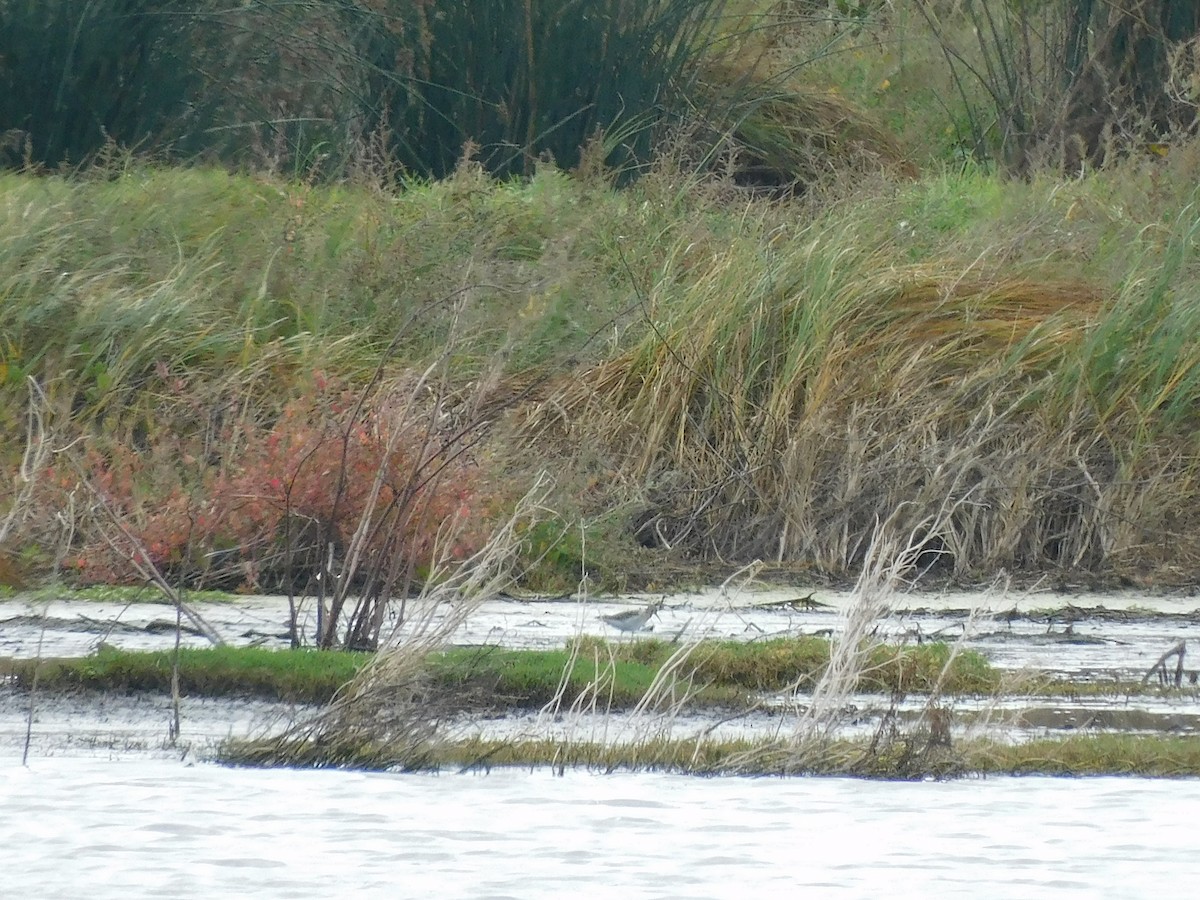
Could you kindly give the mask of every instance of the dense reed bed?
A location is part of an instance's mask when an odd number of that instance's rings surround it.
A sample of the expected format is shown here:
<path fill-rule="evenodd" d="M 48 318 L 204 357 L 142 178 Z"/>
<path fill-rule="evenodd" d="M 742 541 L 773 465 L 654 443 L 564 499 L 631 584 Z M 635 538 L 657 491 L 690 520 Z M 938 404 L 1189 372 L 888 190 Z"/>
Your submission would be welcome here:
<path fill-rule="evenodd" d="M 643 297 L 650 326 L 635 345 L 590 369 L 530 417 L 531 435 L 560 429 L 585 446 L 607 440 L 620 470 L 648 488 L 638 532 L 646 543 L 734 560 L 752 558 L 808 563 L 839 574 L 857 570 L 877 518 L 907 506 L 916 522 L 948 500 L 956 506 L 947 529 L 922 563 L 958 578 L 975 578 L 998 571 L 1091 570 L 1132 576 L 1174 566 L 1190 571 L 1198 557 L 1192 497 L 1196 490 L 1200 345 L 1192 338 L 1200 311 L 1194 292 L 1193 242 L 1200 216 L 1190 194 L 1159 225 L 1131 237 L 1116 280 L 1064 251 L 1077 199 L 1066 205 L 1059 221 L 1031 222 L 1022 241 L 1046 239 L 1041 255 L 1014 262 L 1008 235 L 971 257 L 964 246 L 915 253 L 932 223 L 902 217 L 903 204 L 872 201 L 845 206 L 807 226 L 752 218 L 738 235 L 706 244 L 691 234 L 673 246 L 663 275 Z M 963 179 L 964 201 L 975 203 Z"/>
<path fill-rule="evenodd" d="M 191 588 L 313 590 L 321 565 L 364 579 L 347 552 L 362 522 L 361 552 L 405 556 L 403 584 L 427 577 L 439 522 L 470 520 L 453 552 L 468 557 L 544 469 L 557 475 L 549 509 L 523 533 L 528 583 L 567 589 L 583 578 L 647 584 L 695 565 L 726 567 L 758 559 L 850 579 L 860 570 L 874 524 L 902 509 L 917 524 L 947 505 L 955 511 L 916 569 L 966 581 L 1010 571 L 1187 583 L 1200 557 L 1197 534 L 1196 180 L 1200 151 L 1187 130 L 1189 59 L 1178 47 L 1195 17 L 1137 21 L 1116 6 L 1095 20 L 1091 43 L 1065 43 L 1077 5 L 940 4 L 916 13 L 900 4 L 604 3 L 572 29 L 563 3 L 450 4 L 433 19 L 419 2 L 256 5 L 164 18 L 165 3 L 89 3 L 75 56 L 59 46 L 42 61 L 61 70 L 57 116 L 33 106 L 43 69 L 11 69 L 4 151 L 16 169 L 0 175 L 0 466 L 0 580 L 145 581 L 145 563 Z M 119 48 L 114 33 L 148 46 L 145 66 L 124 74 L 150 105 L 102 104 L 86 75 Z M 1075 169 L 1062 163 L 1084 124 L 1070 104 L 1106 73 L 1115 78 L 1103 151 L 1093 141 Z M 213 137 L 207 160 L 248 170 L 164 166 L 129 154 L 134 145 L 173 161 L 196 135 Z M 14 21 L 48 24 L 60 44 L 74 7 L 11 3 Z M 113 119 L 92 136 L 48 128 L 70 107 Z M 1120 35 L 1136 33 L 1154 46 L 1153 56 L 1122 69 Z M 1171 94 L 1170 114 L 1156 132 L 1148 101 L 1154 83 Z M 1043 100 L 1062 114 L 1044 123 L 1020 112 Z M 987 134 L 988 104 L 999 120 L 1028 128 Z M 222 155 L 232 133 L 259 158 Z M 88 158 L 76 174 L 49 175 L 45 166 Z M 225 25 L 246 36 L 233 47 L 211 38 Z M 176 60 L 167 37 L 197 36 Z M 31 31 L 7 34 L 14 60 Z M 498 34 L 525 37 L 493 54 Z M 179 79 L 154 80 L 178 62 Z"/>
<path fill-rule="evenodd" d="M 470 464 L 434 506 L 499 517 L 539 468 L 557 472 L 556 526 L 532 533 L 538 559 L 568 585 L 590 566 L 604 578 L 613 558 L 677 560 L 739 562 L 758 558 L 850 576 L 861 562 L 874 520 L 902 507 L 917 521 L 949 501 L 956 512 L 920 567 L 965 580 L 1007 571 L 1071 571 L 1178 582 L 1197 562 L 1197 404 L 1200 376 L 1193 246 L 1200 219 L 1189 183 L 1198 153 L 1189 144 L 1165 162 L 1136 162 L 1078 183 L 1044 179 L 1018 184 L 975 173 L 847 186 L 813 219 L 809 202 L 744 198 L 734 186 L 691 184 L 667 170 L 623 191 L 547 169 L 527 184 L 494 182 L 468 163 L 453 179 L 388 195 L 365 188 L 300 185 L 209 171 L 169 172 L 131 164 L 114 178 L 2 178 L 0 276 L 6 300 L 2 353 L 6 466 L 18 471 L 31 410 L 77 458 L 57 455 L 8 538 L 7 567 L 40 570 L 57 559 L 93 580 L 123 579 L 80 519 L 67 529 L 55 516 L 80 479 L 105 488 L 173 572 L 199 586 L 253 585 L 263 553 L 238 551 L 242 542 L 268 546 L 274 538 L 244 526 L 277 521 L 287 499 L 266 468 L 281 468 L 294 488 L 314 454 L 326 465 L 355 465 L 329 449 L 349 427 L 368 443 L 387 438 L 380 409 L 405 410 L 417 457 L 431 407 L 408 393 L 436 359 L 436 407 L 472 433 Z M 222 497 L 243 523 L 184 532 L 187 521 Z M 245 511 L 254 498 L 277 510 L 272 516 Z M 153 520 L 174 502 L 174 524 Z M 222 550 L 219 572 L 201 562 Z M 564 524 L 582 513 L 585 531 Z M 310 514 L 332 515 L 315 499 Z"/>

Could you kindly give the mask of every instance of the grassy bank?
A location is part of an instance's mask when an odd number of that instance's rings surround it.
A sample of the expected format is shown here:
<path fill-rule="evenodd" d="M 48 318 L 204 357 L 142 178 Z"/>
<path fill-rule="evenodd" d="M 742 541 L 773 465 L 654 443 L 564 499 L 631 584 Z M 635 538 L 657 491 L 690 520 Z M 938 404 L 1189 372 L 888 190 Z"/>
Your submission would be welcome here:
<path fill-rule="evenodd" d="M 613 643 L 586 637 L 570 648 L 555 650 L 517 650 L 482 647 L 452 648 L 430 655 L 427 670 L 431 692 L 451 696 L 462 708 L 493 709 L 537 709 L 554 700 L 563 687 L 562 701 L 569 706 L 581 697 L 594 697 L 601 708 L 626 709 L 636 705 L 679 647 L 656 639 Z M 1064 699 L 1157 696 L 1164 690 L 1155 684 L 1071 681 L 1030 676 L 1010 685 L 974 650 L 952 655 L 947 644 L 929 643 L 914 647 L 878 646 L 866 657 L 854 691 L 884 695 L 914 694 L 1023 696 Z M 367 654 L 338 651 L 288 651 L 226 647 L 181 649 L 179 658 L 180 690 L 191 696 L 257 696 L 315 702 L 326 702 L 370 659 Z M 689 703 L 705 706 L 751 706 L 761 694 L 795 692 L 803 697 L 820 679 L 829 660 L 829 642 L 821 637 L 752 642 L 703 641 L 694 648 L 676 674 L 694 690 Z M 21 687 L 30 687 L 36 669 L 40 687 L 51 690 L 170 691 L 173 653 L 166 651 L 127 651 L 106 647 L 90 657 L 46 660 L 0 660 L 0 676 L 10 676 Z"/>
<path fill-rule="evenodd" d="M 1108 735 L 1045 740 L 1011 745 L 983 742 L 969 743 L 960 748 L 930 747 L 923 741 L 898 743 L 883 750 L 869 742 L 837 741 L 798 765 L 794 749 L 736 741 L 700 747 L 693 741 L 665 742 L 632 749 L 594 745 L 555 746 L 553 742 L 510 745 L 480 743 L 455 746 L 447 752 L 445 765 L 469 769 L 503 764 L 579 767 L 605 770 L 628 769 L 661 769 L 699 774 L 737 773 L 767 775 L 844 775 L 884 778 L 962 777 L 972 775 L 1136 775 L 1144 777 L 1194 777 L 1200 774 L 1200 749 L 1195 741 L 1184 738 Z"/>
<path fill-rule="evenodd" d="M 283 652 L 254 648 L 225 648 L 181 649 L 178 656 L 179 691 L 186 696 L 223 697 L 260 697 L 293 702 L 328 703 L 339 688 L 350 680 L 367 660 L 367 655 L 336 651 L 307 651 Z M 36 660 L 0 660 L 0 675 L 27 689 L 33 685 L 35 676 L 39 690 L 56 691 L 86 690 L 123 692 L 144 691 L 170 694 L 175 655 L 168 651 L 140 652 L 104 648 L 88 658 Z"/>
<path fill-rule="evenodd" d="M 1200 154 L 1185 148 L 1164 162 L 1139 162 L 1077 182 L 1010 182 L 971 172 L 860 187 L 807 223 L 798 207 L 705 189 L 664 174 L 622 191 L 550 170 L 525 183 L 495 183 L 475 173 L 389 195 L 348 187 L 313 187 L 217 173 L 136 168 L 113 181 L 0 177 L 0 274 L 8 308 L 1 347 L 5 468 L 18 472 L 30 408 L 69 451 L 6 500 L 19 514 L 1 552 L 3 581 L 22 582 L 59 563 L 72 578 L 116 582 L 135 575 L 102 537 L 95 496 L 104 496 L 169 577 L 200 587 L 281 587 L 286 575 L 280 527 L 285 510 L 351 534 L 359 508 L 329 502 L 322 473 L 342 469 L 361 493 L 374 471 L 340 450 L 343 433 L 385 442 L 380 416 L 388 409 L 403 453 L 420 453 L 430 408 L 406 393 L 415 373 L 437 362 L 436 407 L 460 421 L 473 453 L 437 445 L 453 463 L 453 489 L 432 487 L 428 499 L 440 515 L 463 504 L 481 532 L 539 468 L 558 473 L 551 515 L 530 537 L 531 584 L 572 586 L 585 568 L 611 584 L 672 572 L 680 561 L 763 559 L 844 576 L 856 570 L 873 520 L 907 503 L 916 521 L 946 502 L 957 505 L 946 530 L 930 539 L 939 572 L 966 580 L 997 572 L 1081 571 L 1166 583 L 1188 579 L 1199 557 L 1195 415 L 1200 372 L 1191 242 L 1200 221 L 1191 200 Z M 382 359 L 387 387 L 366 386 Z M 27 374 L 46 396 L 30 399 Z"/>
<path fill-rule="evenodd" d="M 567 707 L 582 698 L 602 709 L 627 709 L 638 705 L 678 647 L 657 640 L 614 644 L 586 638 L 575 648 L 543 651 L 490 648 L 453 648 L 430 655 L 426 683 L 430 705 L 460 709 L 537 709 L 559 698 Z M 180 692 L 193 696 L 258 696 L 296 701 L 327 702 L 371 657 L 338 651 L 280 651 L 228 648 L 181 649 L 178 660 Z M 809 691 L 829 661 L 829 643 L 823 639 L 809 638 L 748 644 L 722 641 L 701 642 L 676 674 L 695 691 L 689 702 L 699 706 L 753 706 L 760 692 Z M 31 687 L 36 670 L 39 687 L 47 690 L 170 691 L 174 658 L 170 651 L 139 652 L 104 648 L 92 656 L 76 659 L 0 661 L 0 676 L 9 676 L 20 686 Z M 950 654 L 946 645 L 933 644 L 915 648 L 876 647 L 859 687 L 870 692 L 928 692 L 937 683 L 947 693 L 980 693 L 996 689 L 1000 678 L 977 653 L 959 654 L 945 672 Z"/>
<path fill-rule="evenodd" d="M 732 3 L 712 41 L 698 41 L 688 82 L 723 100 L 727 118 L 698 116 L 643 154 L 646 133 L 607 135 L 606 152 L 636 156 L 638 177 L 586 158 L 570 173 L 519 151 L 502 181 L 467 154 L 435 181 L 387 167 L 345 169 L 339 181 L 319 169 L 166 167 L 110 149 L 98 166 L 71 175 L 0 172 L 0 583 L 35 583 L 53 572 L 82 583 L 136 582 L 150 563 L 172 582 L 196 588 L 311 591 L 331 545 L 339 568 L 358 529 L 375 536 L 364 556 L 392 560 L 416 583 L 432 572 L 439 551 L 468 558 L 541 470 L 555 473 L 556 488 L 524 533 L 523 581 L 543 589 L 575 587 L 583 576 L 611 587 L 696 579 L 759 558 L 788 571 L 851 578 L 862 564 L 874 524 L 903 508 L 915 528 L 945 510 L 920 570 L 954 580 L 1074 572 L 1149 585 L 1189 583 L 1200 569 L 1200 304 L 1196 291 L 1200 143 L 1183 132 L 1125 144 L 1095 167 L 1027 154 L 1015 179 L 1002 163 L 1015 149 L 979 125 L 1020 112 L 945 66 L 947 56 L 981 64 L 980 33 L 961 4 L 936 21 L 898 4 L 863 4 L 830 16 L 799 16 L 781 4 Z M 673 3 L 693 36 L 711 34 L 683 5 Z"/>
<path fill-rule="evenodd" d="M 892 723 L 885 714 L 872 739 L 853 739 L 815 732 L 771 739 L 663 738 L 672 716 L 654 706 L 638 732 L 604 744 L 554 738 L 435 740 L 417 754 L 404 742 L 291 741 L 284 759 L 276 741 L 230 741 L 221 748 L 219 757 L 234 764 L 477 769 L 514 765 L 611 770 L 657 770 L 704 774 L 802 774 L 897 778 L 956 777 L 973 774 L 1136 775 L 1155 777 L 1191 777 L 1200 774 L 1200 757 L 1193 739 L 1141 734 L 1076 735 L 1017 743 L 973 738 L 951 740 L 949 731 L 955 695 L 1009 697 L 996 674 L 975 654 L 963 654 L 946 668 L 947 647 L 929 645 L 904 651 L 880 646 L 866 662 L 857 690 L 895 697 L 906 692 L 930 700 L 925 712 Z M 457 713 L 554 707 L 613 713 L 640 707 L 674 648 L 658 641 L 612 644 L 588 638 L 577 651 L 513 651 L 483 648 L 454 648 L 430 657 L 416 702 L 430 721 Z M 801 709 L 809 702 L 806 688 L 820 677 L 828 657 L 828 643 L 818 639 L 756 643 L 703 642 L 676 672 L 676 701 L 687 695 L 685 710 L 716 710 L 733 717 L 758 705 L 764 692 L 794 695 Z M 371 659 L 364 653 L 240 649 L 182 650 L 179 655 L 179 689 L 185 697 L 254 697 L 325 704 Z M 38 690 L 47 694 L 77 690 L 170 692 L 173 654 L 105 650 L 83 660 L 0 661 L 0 676 L 27 689 L 37 669 Z M 1022 683 L 1019 694 L 1073 696 L 1068 684 Z M 1159 689 L 1109 685 L 1103 693 L 1160 693 Z M 940 681 L 936 695 L 925 691 Z"/>

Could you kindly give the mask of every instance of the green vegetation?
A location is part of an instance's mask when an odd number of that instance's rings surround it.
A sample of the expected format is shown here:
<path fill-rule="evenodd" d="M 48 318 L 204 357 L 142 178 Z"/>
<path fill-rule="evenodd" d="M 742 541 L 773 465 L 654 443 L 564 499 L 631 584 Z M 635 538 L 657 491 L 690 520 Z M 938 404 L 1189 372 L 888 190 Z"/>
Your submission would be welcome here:
<path fill-rule="evenodd" d="M 323 473 L 345 461 L 360 497 L 374 469 L 342 452 L 345 428 L 378 442 L 378 410 L 408 408 L 404 453 L 420 451 L 426 413 L 406 400 L 405 376 L 452 342 L 441 397 L 494 423 L 470 461 L 455 455 L 453 487 L 429 495 L 439 511 L 465 504 L 482 531 L 538 467 L 558 473 L 557 515 L 608 523 L 570 541 L 550 554 L 542 532 L 529 553 L 548 567 L 538 586 L 573 586 L 584 569 L 619 583 L 624 570 L 654 572 L 646 546 L 729 561 L 760 557 L 845 575 L 857 566 L 876 515 L 908 502 L 915 518 L 948 499 L 960 503 L 941 542 L 941 571 L 970 579 L 1004 567 L 1027 573 L 1068 566 L 1129 577 L 1182 578 L 1199 552 L 1194 510 L 1198 366 L 1191 240 L 1200 219 L 1191 204 L 1195 156 L 1184 150 L 1161 164 L 1135 162 L 1072 184 L 1045 179 L 1005 186 L 986 174 L 947 175 L 896 188 L 889 198 L 849 196 L 805 226 L 784 206 L 754 200 L 734 207 L 707 191 L 682 192 L 671 176 L 651 177 L 622 192 L 548 170 L 522 186 L 469 173 L 388 198 L 364 189 L 303 187 L 220 173 L 133 169 L 115 181 L 0 178 L 0 275 L 7 309 L 1 343 L 7 467 L 20 466 L 30 375 L 40 377 L 43 422 L 71 452 L 47 462 L 1 552 L 12 583 L 47 570 L 63 546 L 59 514 L 78 490 L 102 490 L 169 576 L 195 587 L 282 587 L 285 555 L 277 532 L 289 502 L 297 521 L 328 522 L 334 512 Z M 97 508 L 76 502 L 65 571 L 88 582 L 134 578 L 88 518 Z M 361 409 L 348 404 L 391 341 L 387 387 L 373 388 Z M 351 533 L 358 500 L 338 508 L 340 533 Z M 518 261 L 506 257 L 515 239 L 527 248 Z M 118 208 L 128 231 L 109 229 Z"/>
<path fill-rule="evenodd" d="M 199 153 L 229 162 L 281 166 L 291 172 L 343 172 L 368 160 L 385 171 L 444 177 L 471 143 L 495 175 L 528 174 L 543 155 L 574 167 L 588 143 L 595 162 L 634 167 L 645 164 L 664 128 L 703 101 L 697 76 L 722 18 L 723 0 L 664 0 L 650 4 L 621 0 L 590 3 L 585 11 L 569 0 L 499 0 L 483 5 L 462 0 L 439 4 L 435 14 L 419 0 L 308 0 L 282 5 L 256 1 L 235 5 L 155 0 L 60 0 L 51 4 L 5 0 L 0 73 L 0 159 L 49 166 L 77 163 L 120 144 L 182 160 Z"/>
<path fill-rule="evenodd" d="M 921 568 L 954 579 L 1069 570 L 1155 583 L 1187 581 L 1200 562 L 1196 231 L 1200 146 L 1186 134 L 1191 57 L 1160 53 L 1190 33 L 1191 20 L 1163 0 L 1161 25 L 1136 24 L 1153 53 L 1123 68 L 1112 43 L 1134 25 L 1115 11 L 1095 20 L 1086 45 L 1062 43 L 1082 8 L 1067 2 L 1030 7 L 978 2 L 918 13 L 891 3 L 847 4 L 831 17 L 776 3 L 605 3 L 571 29 L 559 3 L 452 4 L 427 23 L 405 1 L 245 6 L 164 18 L 171 4 L 120 2 L 44 5 L 12 2 L 4 7 L 25 22 L 86 23 L 74 55 L 40 54 L 38 66 L 11 67 L 0 130 L 46 163 L 84 157 L 100 132 L 115 140 L 91 168 L 55 176 L 33 168 L 0 174 L 0 469 L 0 582 L 22 586 L 58 572 L 76 583 L 145 583 L 149 566 L 184 587 L 312 592 L 323 564 L 374 590 L 420 584 L 476 552 L 541 470 L 557 478 L 540 520 L 523 524 L 525 581 L 543 590 L 674 582 L 755 559 L 847 578 L 861 566 L 875 523 L 904 508 L 914 524 L 950 507 Z M 1065 123 L 1029 121 L 996 135 L 982 110 L 1019 89 L 1051 90 L 1069 58 L 1120 71 L 1127 118 L 1168 87 L 1174 102 L 1157 131 L 1106 132 L 1104 166 L 1064 179 Z M 205 165 L 167 167 L 126 149 L 189 145 L 173 123 L 217 136 L 236 120 L 263 154 L 237 174 Z M 120 77 L 155 87 L 100 103 L 105 59 L 133 65 L 109 31 L 146 44 L 145 68 Z M 52 110 L 91 109 L 93 116 L 17 110 L 48 97 L 16 82 L 48 83 L 43 65 L 62 71 Z M 354 624 L 322 636 L 329 646 L 371 646 L 372 599 Z M 1039 68 L 1037 80 L 994 85 L 997 57 Z M 596 68 L 634 57 L 654 63 L 619 67 L 636 86 L 596 77 Z M 1004 42 L 979 44 L 980 16 L 991 16 Z M 90 136 L 23 128 L 87 121 Z M 203 37 L 230 24 L 247 37 L 235 46 Z M 495 35 L 512 33 L 511 58 L 488 53 Z M 178 122 L 179 93 L 205 96 Z M 995 115 L 1015 123 L 1026 94 Z M 16 61 L 26 31 L 5 30 Z M 180 66 L 179 83 L 154 75 L 166 63 Z M 1018 180 L 996 163 L 1017 153 Z M 969 78 L 945 60 L 980 63 Z M 167 21 L 196 40 L 167 40 Z"/>
<path fill-rule="evenodd" d="M 325 703 L 342 687 L 370 657 L 342 651 L 303 651 L 281 652 L 261 648 L 181 648 L 178 657 L 179 689 L 183 695 L 219 697 L 267 697 L 292 702 Z M 36 672 L 38 688 L 55 691 L 78 689 L 117 691 L 144 691 L 170 693 L 175 655 L 169 651 L 137 652 L 105 648 L 86 658 L 40 660 L 0 660 L 0 673 L 24 687 L 31 686 Z"/>
<path fill-rule="evenodd" d="M 888 577 L 1082 576 L 1159 586 L 1194 582 L 1200 567 L 1200 163 L 1197 5 L 1176 0 L 929 3 L 655 0 L 445 2 L 366 0 L 179 4 L 176 0 L 0 1 L 0 588 L 99 584 L 106 600 L 136 601 L 133 584 L 330 597 L 321 647 L 375 648 L 390 599 L 485 568 L 508 581 L 511 561 L 489 537 L 499 530 L 520 553 L 512 578 L 543 591 L 692 583 L 752 561 L 838 579 L 856 575 L 885 522 L 906 565 Z M 668 707 L 685 692 L 697 703 L 742 706 L 760 692 L 813 692 L 831 665 L 826 641 L 706 642 L 681 661 L 670 644 L 584 642 L 557 652 L 440 648 L 437 638 L 405 657 L 348 654 L 186 650 L 179 658 L 182 690 L 326 701 L 349 679 L 374 698 L 333 711 L 335 747 L 298 739 L 288 751 L 324 764 L 496 764 L 664 765 L 691 771 L 831 771 L 902 776 L 977 771 L 1117 771 L 1122 757 L 1157 774 L 1195 771 L 1185 746 L 1117 741 L 947 751 L 936 705 L 913 734 L 797 755 L 796 747 L 654 745 L 638 750 L 546 745 L 438 748 L 421 698 L 451 694 L 461 706 Z M 936 697 L 1004 690 L 982 657 L 933 646 L 864 651 L 836 688 Z M 104 652 L 86 660 L 43 663 L 42 685 L 167 690 L 170 655 Z M 1152 691 L 1138 686 L 1035 684 L 1036 694 Z M 400 694 L 406 713 L 371 729 Z M 550 493 L 526 493 L 545 471 L 555 475 Z M 35 664 L 12 662 L 7 671 L 28 682 Z"/>
<path fill-rule="evenodd" d="M 1200 774 L 1200 743 L 1193 738 L 1120 734 L 1070 737 L 1060 740 L 1045 740 L 1016 745 L 997 744 L 973 747 L 968 756 L 970 769 L 985 774 L 1108 775 L 1137 775 L 1143 777 L 1195 777 Z"/>
<path fill-rule="evenodd" d="M 538 708 L 552 702 L 563 687 L 562 701 L 569 706 L 582 696 L 601 710 L 635 707 L 678 647 L 657 640 L 615 644 L 586 638 L 574 649 L 546 651 L 487 648 L 454 648 L 430 655 L 427 666 L 431 695 L 465 708 Z M 371 657 L 340 651 L 290 651 L 224 647 L 180 650 L 178 665 L 181 692 L 195 696 L 259 696 L 307 702 L 327 702 Z M 677 673 L 697 690 L 690 701 L 700 706 L 752 706 L 758 693 L 810 688 L 828 661 L 828 641 L 813 638 L 748 644 L 725 641 L 701 642 Z M 19 685 L 29 687 L 36 669 L 39 686 L 52 690 L 84 688 L 97 690 L 169 692 L 174 658 L 170 651 L 124 651 L 106 647 L 88 658 L 45 660 L 5 660 L 0 675 L 11 675 Z M 977 653 L 959 654 L 943 676 L 949 655 L 947 646 L 934 644 L 912 649 L 876 648 L 860 687 L 865 691 L 926 693 L 939 681 L 945 693 L 976 693 L 995 689 L 999 679 Z"/>
<path fill-rule="evenodd" d="M 357 739 L 226 742 L 219 757 L 237 764 L 276 764 L 388 768 L 486 768 L 509 765 L 664 770 L 706 774 L 835 774 L 890 778 L 950 777 L 968 774 L 1136 774 L 1155 777 L 1195 776 L 1200 769 L 1194 740 L 1152 735 L 1103 734 L 1015 743 L 976 740 L 951 743 L 947 726 L 954 695 L 987 693 L 1002 699 L 1012 693 L 974 652 L 960 655 L 947 667 L 947 647 L 937 644 L 902 650 L 877 647 L 860 677 L 859 690 L 928 696 L 929 704 L 910 727 L 888 728 L 886 715 L 873 739 L 668 739 L 660 736 L 662 709 L 653 703 L 644 736 L 604 745 L 584 741 L 491 739 L 439 740 L 415 747 L 402 741 Z M 470 711 L 556 706 L 609 713 L 640 705 L 675 648 L 660 641 L 613 643 L 584 638 L 572 652 L 455 648 L 430 656 L 418 681 L 419 706 L 427 716 Z M 223 648 L 179 651 L 179 690 L 184 696 L 259 697 L 306 703 L 327 704 L 373 657 L 360 653 Z M 827 660 L 828 643 L 818 639 L 750 643 L 702 642 L 676 671 L 672 704 L 687 696 L 687 709 L 751 710 L 761 692 L 785 691 L 798 684 L 800 703 Z M 106 648 L 83 660 L 0 660 L 0 676 L 28 689 L 36 671 L 40 691 L 171 691 L 172 652 L 127 652 Z M 1019 694 L 1075 696 L 1094 686 L 1022 682 Z M 1129 696 L 1163 690 L 1135 685 L 1105 685 L 1100 693 Z"/>
<path fill-rule="evenodd" d="M 488 649 L 455 649 L 431 658 L 431 670 L 457 693 L 475 688 L 486 701 L 497 705 L 540 707 L 552 701 L 562 683 L 564 705 L 570 706 L 581 697 L 602 709 L 631 708 L 642 699 L 679 646 L 652 640 L 615 644 L 595 639 L 583 639 L 573 652 Z M 817 637 L 759 642 L 703 641 L 674 670 L 680 682 L 694 691 L 690 705 L 740 706 L 753 703 L 760 692 L 808 691 L 818 682 L 830 656 L 828 642 Z M 949 694 L 987 692 L 999 685 L 998 676 L 977 653 L 958 654 L 951 663 L 947 645 L 935 644 L 902 650 L 884 646 L 874 650 L 857 688 L 864 691 L 888 693 L 924 693 L 940 683 L 940 690 Z"/>

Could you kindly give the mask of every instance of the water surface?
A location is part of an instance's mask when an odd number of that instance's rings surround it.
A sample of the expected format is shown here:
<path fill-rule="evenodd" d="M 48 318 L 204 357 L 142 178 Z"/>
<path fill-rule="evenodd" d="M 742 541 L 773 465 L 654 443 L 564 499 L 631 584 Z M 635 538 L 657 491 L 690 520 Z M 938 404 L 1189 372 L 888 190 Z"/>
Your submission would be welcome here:
<path fill-rule="evenodd" d="M 703 778 L 664 775 L 502 770 L 485 775 L 402 775 L 326 771 L 250 770 L 143 760 L 38 759 L 28 768 L 0 759 L 0 851 L 6 896 L 359 897 L 745 897 L 749 896 L 1046 898 L 1183 896 L 1190 893 L 1200 872 L 1200 782 L 1103 778 L 1076 780 L 999 778 L 938 783 L 882 783 L 843 779 Z"/>

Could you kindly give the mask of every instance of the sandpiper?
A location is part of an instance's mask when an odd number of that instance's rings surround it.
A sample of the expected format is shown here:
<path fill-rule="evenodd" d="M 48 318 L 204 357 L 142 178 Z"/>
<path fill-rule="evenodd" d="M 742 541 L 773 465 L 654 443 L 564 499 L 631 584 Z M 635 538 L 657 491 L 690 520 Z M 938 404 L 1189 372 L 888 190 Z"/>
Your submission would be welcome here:
<path fill-rule="evenodd" d="M 646 626 L 650 618 L 657 614 L 663 606 L 663 600 L 651 602 L 646 608 L 629 610 L 599 617 L 605 622 L 623 632 L 635 632 L 643 630 Z"/>

